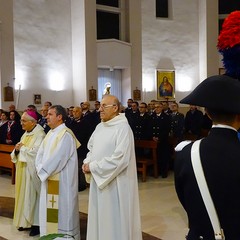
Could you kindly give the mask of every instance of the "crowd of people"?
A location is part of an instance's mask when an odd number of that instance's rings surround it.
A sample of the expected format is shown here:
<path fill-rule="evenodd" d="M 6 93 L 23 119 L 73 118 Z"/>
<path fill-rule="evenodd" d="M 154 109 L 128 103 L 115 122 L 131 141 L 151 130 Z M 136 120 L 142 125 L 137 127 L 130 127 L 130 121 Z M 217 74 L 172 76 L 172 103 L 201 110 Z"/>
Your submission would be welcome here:
<path fill-rule="evenodd" d="M 179 107 L 177 102 L 171 102 L 170 104 L 166 101 L 159 101 L 153 100 L 148 104 L 144 102 L 139 103 L 129 98 L 127 102 L 128 106 L 125 110 L 125 114 L 127 118 L 136 140 L 153 140 L 158 142 L 158 166 L 160 175 L 164 178 L 168 176 L 168 169 L 173 167 L 174 149 L 175 145 L 185 139 L 189 139 L 193 140 L 198 139 L 206 135 L 210 128 L 211 128 L 212 122 L 196 105 L 190 105 L 189 112 L 188 110 L 185 117 L 183 113 L 179 113 Z"/>
<path fill-rule="evenodd" d="M 14 144 L 15 148 L 11 155 L 12 160 L 16 165 L 16 195 L 14 217 L 14 225 L 21 231 L 30 230 L 29 236 L 34 236 L 39 234 L 44 235 L 49 233 L 49 225 L 57 232 L 72 236 L 76 239 L 80 238 L 78 206 L 78 191 L 82 191 L 90 186 L 88 228 L 87 239 L 119 239 L 124 239 L 141 239 L 141 230 L 135 157 L 138 153 L 134 147 L 134 140 L 152 140 L 158 142 L 159 173 L 163 178 L 167 177 L 171 158 L 172 145 L 171 138 L 175 139 L 175 144 L 182 142 L 190 134 L 195 140 L 201 138 L 204 130 L 208 132 L 212 125 L 212 120 L 189 101 L 190 107 L 185 116 L 178 109 L 178 103 L 174 102 L 170 103 L 157 101 L 152 101 L 148 104 L 128 99 L 128 105 L 124 110 L 116 97 L 107 94 L 101 102 L 95 101 L 94 110 L 90 110 L 90 103 L 86 101 L 77 106 L 71 106 L 67 109 L 59 105 L 52 106 L 51 102 L 46 102 L 39 113 L 34 105 L 29 105 L 20 117 L 15 109 L 9 111 L 11 118 L 6 111 L 2 111 L 1 118 L 1 127 L 5 124 L 10 128 L 15 125 L 20 126 L 17 141 L 12 131 L 9 138 L 7 134 L 1 138 L 3 144 Z M 178 159 L 176 177 L 176 189 L 180 199 L 182 194 L 179 185 L 178 169 L 182 167 Z M 111 222 L 113 231 L 108 231 L 109 227 L 104 221 L 100 224 L 98 220 L 102 215 Z M 49 210 L 49 195 L 53 203 L 57 197 L 57 207 Z M 134 212 L 131 216 L 125 219 L 130 208 Z M 215 114 L 208 110 L 208 114 L 215 120 Z M 85 175 L 92 176 L 87 184 Z M 102 211 L 104 204 L 109 211 Z M 105 231 L 99 231 L 98 224 Z M 120 225 L 127 220 L 128 224 Z M 122 213 L 127 209 L 126 215 Z M 54 210 L 58 214 L 53 214 Z M 93 226 L 97 228 L 93 231 Z"/>
<path fill-rule="evenodd" d="M 149 103 L 133 101 L 133 99 L 128 99 L 126 108 L 120 107 L 120 112 L 124 112 L 136 140 L 153 140 L 158 142 L 158 159 L 159 173 L 163 178 L 167 177 L 169 168 L 172 168 L 173 164 L 174 149 L 175 145 L 185 139 L 191 139 L 195 140 L 207 135 L 207 133 L 211 127 L 212 121 L 203 112 L 199 110 L 197 106 L 191 105 L 189 110 L 186 114 L 180 113 L 178 103 L 174 102 L 169 103 L 165 101 L 159 101 L 153 100 Z M 67 118 L 65 122 L 66 126 L 72 130 L 82 146 L 77 150 L 79 165 L 78 176 L 79 174 L 79 181 L 78 191 L 86 190 L 87 183 L 81 169 L 82 163 L 88 152 L 87 144 L 90 137 L 98 123 L 100 123 L 100 114 L 99 109 L 100 105 L 100 101 L 95 101 L 93 111 L 90 107 L 90 103 L 87 101 L 80 103 L 80 106 L 71 106 L 67 108 Z M 15 109 L 15 105 L 9 105 L 9 112 L 1 110 L 0 129 L 0 143 L 14 145 L 18 143 L 21 137 L 24 132 L 21 125 L 21 116 Z M 48 108 L 53 104 L 47 100 L 41 108 L 39 112 L 34 105 L 28 105 L 26 110 L 32 110 L 36 112 L 37 116 L 37 123 L 43 127 L 45 134 L 51 129 L 47 123 Z"/>
<path fill-rule="evenodd" d="M 240 11 L 235 11 L 225 20 L 222 31 L 219 37 L 218 48 L 223 57 L 226 74 L 209 77 L 202 82 L 187 96 L 179 102 L 191 106 L 185 116 L 178 111 L 178 103 L 172 102 L 169 107 L 168 102 L 152 101 L 149 104 L 128 99 L 126 109 L 121 108 L 119 100 L 114 96 L 108 94 L 94 104 L 95 109 L 91 111 L 89 102 L 83 102 L 78 106 L 72 106 L 67 109 L 59 105 L 52 106 L 51 102 L 46 102 L 39 113 L 34 105 L 28 105 L 21 117 L 13 105 L 9 106 L 9 111 L 0 111 L 0 143 L 16 145 L 11 155 L 12 160 L 16 165 L 16 187 L 14 217 L 13 224 L 21 231 L 30 230 L 29 236 L 49 234 L 49 229 L 80 240 L 78 197 L 78 191 L 83 191 L 90 182 L 87 240 L 138 240 L 142 239 L 135 154 L 134 140 L 152 140 L 158 142 L 158 154 L 160 173 L 163 178 L 167 177 L 171 154 L 171 139 L 175 139 L 176 158 L 174 168 L 175 186 L 178 197 L 187 213 L 189 224 L 188 240 L 201 239 L 239 239 L 239 207 L 240 191 L 238 185 L 240 174 L 239 168 L 240 144 L 238 133 L 240 126 L 240 86 L 239 53 L 240 38 L 234 37 L 240 33 Z M 224 92 L 232 93 L 226 99 L 222 97 Z M 199 110 L 197 106 L 205 107 L 206 114 Z M 206 181 L 205 186 L 198 180 L 199 176 Z M 187 138 L 198 141 L 181 141 Z M 196 161 L 199 161 L 199 168 L 195 168 Z"/>
<path fill-rule="evenodd" d="M 67 236 L 71 236 L 75 239 L 80 239 L 79 215 L 78 196 L 79 185 L 78 176 L 78 157 L 77 148 L 79 148 L 80 144 L 73 132 L 66 126 L 67 120 L 70 127 L 75 119 L 70 119 L 65 108 L 59 105 L 53 105 L 47 101 L 41 109 L 40 115 L 34 105 L 28 105 L 26 110 L 23 113 L 19 122 L 23 135 L 20 135 L 11 156 L 12 161 L 16 166 L 15 205 L 13 223 L 19 231 L 30 231 L 29 236 L 44 235 L 51 233 L 61 233 Z M 14 144 L 10 142 L 6 144 Z M 9 122 L 12 120 L 5 120 Z"/>
<path fill-rule="evenodd" d="M 49 221 L 56 224 L 55 230 L 79 238 L 78 211 L 78 196 L 77 192 L 85 190 L 90 185 L 86 181 L 85 174 L 91 174 L 90 194 L 90 200 L 89 225 L 96 225 L 97 218 L 92 206 L 99 206 L 99 215 L 104 214 L 100 211 L 105 202 L 110 209 L 108 219 L 114 219 L 112 213 L 119 212 L 119 217 L 113 224 L 116 228 L 115 234 L 105 231 L 101 232 L 89 231 L 88 239 L 106 237 L 112 240 L 116 233 L 124 238 L 131 232 L 130 228 L 134 229 L 135 239 L 140 239 L 141 232 L 139 211 L 134 139 L 147 139 L 157 141 L 159 146 L 159 169 L 162 177 L 167 177 L 171 155 L 169 141 L 169 136 L 174 136 L 178 142 L 183 139 L 185 129 L 198 137 L 196 125 L 203 121 L 194 116 L 196 111 L 202 119 L 202 113 L 195 107 L 194 112 L 190 115 L 187 129 L 185 124 L 184 115 L 178 112 L 178 105 L 175 101 L 169 107 L 167 102 L 152 101 L 148 104 L 136 102 L 129 98 L 127 108 L 122 108 L 117 98 L 110 95 L 103 97 L 102 102 L 95 101 L 94 110 L 90 110 L 90 103 L 86 101 L 77 106 L 72 106 L 65 108 L 59 105 L 52 106 L 51 102 L 45 102 L 39 112 L 35 105 L 30 104 L 21 115 L 17 112 L 14 105 L 10 105 L 8 112 L 2 110 L 1 114 L 0 129 L 1 143 L 16 145 L 11 155 L 12 160 L 16 165 L 16 198 L 13 224 L 21 231 L 30 230 L 29 236 L 42 235 L 49 233 Z M 132 221 L 128 220 L 129 226 L 119 230 L 123 210 L 121 206 L 114 206 L 109 203 L 115 199 L 125 202 L 127 198 L 131 199 L 125 207 L 136 209 Z M 59 206 L 49 210 L 47 202 L 50 194 L 53 203 L 57 197 Z M 107 191 L 105 197 L 102 190 L 110 185 L 116 186 L 115 190 L 111 189 L 111 194 Z M 110 142 L 103 141 L 103 134 L 109 135 Z M 66 205 L 73 209 L 69 215 L 66 211 Z M 126 178 L 128 183 L 133 182 L 126 190 Z M 126 192 L 119 196 L 118 191 Z M 117 142 L 118 146 L 109 146 Z M 57 212 L 57 218 L 52 212 Z M 108 166 L 110 158 L 112 163 Z M 54 221 L 50 216 L 55 216 Z M 194 111 L 192 105 L 190 111 Z M 136 223 L 131 226 L 130 222 Z M 100 227 L 105 229 L 104 224 Z M 99 156 L 100 161 L 95 156 Z"/>
<path fill-rule="evenodd" d="M 76 239 L 80 238 L 78 203 L 78 191 L 82 191 L 90 186 L 90 193 L 94 188 L 94 183 L 100 181 L 101 185 L 101 193 L 93 193 L 102 195 L 105 188 L 105 197 L 99 202 L 101 210 L 105 199 L 109 209 L 109 220 L 114 219 L 112 214 L 118 212 L 122 220 L 117 219 L 115 223 L 111 220 L 115 229 L 112 235 L 106 231 L 98 232 L 88 231 L 100 237 L 105 236 L 110 240 L 118 232 L 120 239 L 125 238 L 130 235 L 135 239 L 141 239 L 141 229 L 138 199 L 137 174 L 134 147 L 133 134 L 124 113 L 119 119 L 120 103 L 116 97 L 108 95 L 102 101 L 111 102 L 115 104 L 107 104 L 96 101 L 94 111 L 90 110 L 90 103 L 86 101 L 77 106 L 71 106 L 67 108 L 47 102 L 41 107 L 40 114 L 34 105 L 28 105 L 26 110 L 17 118 L 8 118 L 7 111 L 2 111 L 1 126 L 7 125 L 15 120 L 14 124 L 19 126 L 18 138 L 13 141 L 15 132 L 11 132 L 11 139 L 4 135 L 1 128 L 2 139 L 12 141 L 4 141 L 0 143 L 16 145 L 10 157 L 16 165 L 16 187 L 14 217 L 13 223 L 19 231 L 30 231 L 29 235 L 34 236 L 39 234 L 42 236 L 53 232 L 57 232 L 72 236 Z M 89 143 L 92 135 L 102 139 L 102 135 L 94 130 L 101 121 L 106 131 L 117 137 L 117 146 L 111 148 L 103 142 L 99 152 L 99 144 Z M 110 170 L 106 164 L 106 177 L 109 173 L 109 180 L 103 184 L 104 174 L 102 161 L 108 163 L 109 159 L 116 161 L 116 169 Z M 123 211 L 121 202 L 126 202 L 126 197 L 130 199 L 125 204 L 126 210 L 135 207 L 133 219 L 126 218 L 127 214 L 121 217 Z M 97 223 L 94 212 L 89 212 L 90 226 Z M 119 197 L 119 207 L 115 204 L 109 206 L 110 197 L 114 200 Z M 95 171 L 100 166 L 98 178 L 91 167 L 95 159 Z M 91 157 L 92 147 L 97 149 L 96 154 L 101 158 Z M 92 179 L 88 184 L 85 177 L 87 173 L 93 175 Z M 119 184 L 122 184 L 121 191 L 126 192 L 118 196 Z M 119 223 L 129 221 L 128 225 L 120 227 Z M 113 125 L 105 126 L 108 122 L 112 121 L 116 121 Z M 125 186 L 126 178 L 128 183 L 132 182 L 127 189 Z M 119 128 L 122 132 L 122 137 L 117 133 Z M 88 232 L 88 240 L 93 238 Z M 110 184 L 112 190 L 108 192 Z M 112 192 L 115 185 L 118 187 Z M 10 110 L 10 113 L 18 111 Z M 113 137 L 108 139 L 112 142 Z M 99 153 L 106 148 L 105 152 Z M 9 109 L 15 107 L 11 105 Z M 123 152 L 119 156 L 119 151 Z M 106 224 L 106 229 L 110 227 Z"/>

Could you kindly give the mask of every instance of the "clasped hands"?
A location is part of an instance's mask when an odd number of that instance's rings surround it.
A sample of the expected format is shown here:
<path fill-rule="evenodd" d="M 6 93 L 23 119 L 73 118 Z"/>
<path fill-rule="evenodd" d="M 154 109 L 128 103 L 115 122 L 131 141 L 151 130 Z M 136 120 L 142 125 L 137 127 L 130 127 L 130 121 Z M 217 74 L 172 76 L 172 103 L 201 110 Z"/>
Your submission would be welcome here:
<path fill-rule="evenodd" d="M 84 163 L 82 166 L 82 170 L 84 174 L 89 173 L 90 173 L 89 163 Z"/>
<path fill-rule="evenodd" d="M 20 151 L 20 149 L 24 144 L 20 142 L 18 142 L 15 146 L 15 150 L 18 151 Z"/>

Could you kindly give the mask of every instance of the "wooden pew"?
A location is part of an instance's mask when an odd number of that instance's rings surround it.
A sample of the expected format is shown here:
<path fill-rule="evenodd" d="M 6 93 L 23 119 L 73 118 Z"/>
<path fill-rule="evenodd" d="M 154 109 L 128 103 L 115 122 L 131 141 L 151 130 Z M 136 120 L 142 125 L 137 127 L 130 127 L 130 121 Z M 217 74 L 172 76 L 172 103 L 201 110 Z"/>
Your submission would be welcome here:
<path fill-rule="evenodd" d="M 12 162 L 11 161 L 10 153 L 12 152 L 15 146 L 14 145 L 0 144 L 0 168 L 4 168 L 3 169 L 10 172 L 12 177 L 12 184 L 15 184 L 15 164 Z"/>
<path fill-rule="evenodd" d="M 135 140 L 135 146 L 136 150 L 138 149 L 142 149 L 142 150 L 146 149 L 150 150 L 150 157 L 145 155 L 140 155 L 139 157 L 137 153 L 136 155 L 137 169 L 138 172 L 142 173 L 142 181 L 145 182 L 147 177 L 147 167 L 149 166 L 153 166 L 154 173 L 154 177 L 157 178 L 158 178 L 158 173 L 157 154 L 157 142 L 152 140 Z"/>

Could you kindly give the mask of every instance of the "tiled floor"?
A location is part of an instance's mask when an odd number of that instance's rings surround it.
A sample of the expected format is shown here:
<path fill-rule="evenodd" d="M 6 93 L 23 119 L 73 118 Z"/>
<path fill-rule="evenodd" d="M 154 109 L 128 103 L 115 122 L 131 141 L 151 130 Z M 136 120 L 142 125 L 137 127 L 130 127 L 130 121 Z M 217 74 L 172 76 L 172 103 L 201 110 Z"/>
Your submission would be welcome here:
<path fill-rule="evenodd" d="M 174 189 L 173 174 L 170 173 L 169 177 L 164 179 L 160 178 L 157 179 L 148 177 L 147 182 L 143 183 L 139 179 L 139 185 L 140 205 L 142 224 L 142 231 L 165 240 L 178 240 L 185 239 L 184 237 L 187 231 L 187 221 L 185 213 L 177 199 L 177 197 Z M 0 236 L 4 237 L 10 240 L 38 239 L 38 237 L 29 237 L 27 233 L 19 232 L 12 224 L 12 219 L 0 217 Z M 14 197 L 14 185 L 11 185 L 11 180 L 10 176 L 2 174 L 4 175 L 0 175 L 0 196 Z M 88 208 L 88 190 L 79 193 L 79 210 L 86 213 Z"/>

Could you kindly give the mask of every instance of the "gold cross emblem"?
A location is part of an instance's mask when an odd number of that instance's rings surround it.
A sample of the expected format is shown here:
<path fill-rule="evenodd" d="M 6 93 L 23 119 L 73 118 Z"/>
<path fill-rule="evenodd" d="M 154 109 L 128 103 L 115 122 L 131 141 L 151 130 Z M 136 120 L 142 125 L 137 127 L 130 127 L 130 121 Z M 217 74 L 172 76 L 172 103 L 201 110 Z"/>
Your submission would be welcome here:
<path fill-rule="evenodd" d="M 54 200 L 54 196 L 53 194 L 51 200 L 48 201 L 52 204 L 52 208 L 54 208 L 54 203 L 56 203 L 56 201 Z"/>

